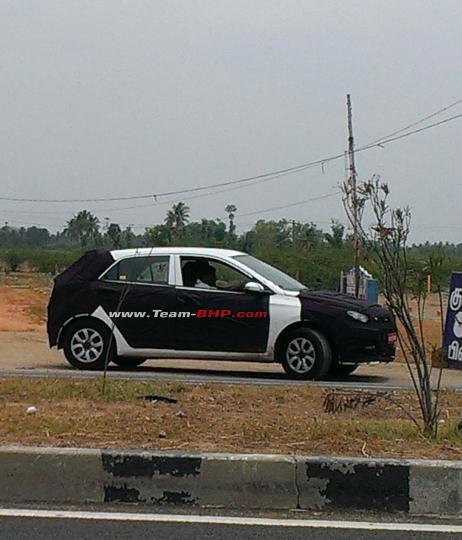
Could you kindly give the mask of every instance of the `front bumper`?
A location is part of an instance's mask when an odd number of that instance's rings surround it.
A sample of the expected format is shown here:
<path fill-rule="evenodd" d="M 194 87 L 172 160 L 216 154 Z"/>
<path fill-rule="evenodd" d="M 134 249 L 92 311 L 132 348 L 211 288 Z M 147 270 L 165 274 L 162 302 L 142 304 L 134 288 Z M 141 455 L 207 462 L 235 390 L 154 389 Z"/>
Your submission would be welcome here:
<path fill-rule="evenodd" d="M 395 359 L 396 349 L 396 341 L 397 337 L 395 328 L 391 328 L 385 330 L 369 332 L 365 336 L 363 332 L 360 339 L 357 335 L 343 348 L 340 348 L 338 352 L 338 359 L 340 363 L 356 363 L 354 364 L 373 362 L 380 362 L 387 363 L 391 362 Z"/>

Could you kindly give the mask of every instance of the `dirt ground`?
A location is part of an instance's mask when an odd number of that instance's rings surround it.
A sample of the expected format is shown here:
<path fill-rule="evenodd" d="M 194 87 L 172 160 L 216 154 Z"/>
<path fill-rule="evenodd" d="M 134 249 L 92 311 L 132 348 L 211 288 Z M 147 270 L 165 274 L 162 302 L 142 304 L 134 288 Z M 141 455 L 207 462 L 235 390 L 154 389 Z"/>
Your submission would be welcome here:
<path fill-rule="evenodd" d="M 0 282 L 0 332 L 18 332 L 43 331 L 46 314 L 46 308 L 51 290 L 39 281 L 32 278 L 28 279 L 12 278 L 3 278 Z"/>

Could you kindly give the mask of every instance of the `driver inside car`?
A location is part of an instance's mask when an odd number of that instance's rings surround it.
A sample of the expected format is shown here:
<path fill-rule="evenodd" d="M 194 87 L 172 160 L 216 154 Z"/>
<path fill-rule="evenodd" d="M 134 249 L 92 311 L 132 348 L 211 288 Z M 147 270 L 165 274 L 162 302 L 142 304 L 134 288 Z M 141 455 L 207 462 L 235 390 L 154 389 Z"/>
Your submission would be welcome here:
<path fill-rule="evenodd" d="M 203 261 L 198 261 L 194 264 L 196 265 L 195 269 L 197 278 L 194 286 L 199 288 L 212 289 L 216 289 L 216 269 L 207 262 Z"/>

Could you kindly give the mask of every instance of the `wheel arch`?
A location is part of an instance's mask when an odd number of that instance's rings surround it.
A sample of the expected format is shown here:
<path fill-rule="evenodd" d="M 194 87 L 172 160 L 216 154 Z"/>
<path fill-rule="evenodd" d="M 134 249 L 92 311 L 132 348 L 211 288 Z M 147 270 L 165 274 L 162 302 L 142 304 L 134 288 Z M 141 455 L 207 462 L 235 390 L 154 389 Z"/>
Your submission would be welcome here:
<path fill-rule="evenodd" d="M 103 324 L 110 330 L 110 328 L 105 321 L 97 317 L 96 317 L 89 313 L 85 313 L 83 314 L 79 314 L 71 317 L 64 322 L 61 327 L 58 333 L 56 342 L 58 350 L 63 348 L 63 340 L 67 330 L 74 322 L 87 320 L 92 321 L 96 321 Z"/>
<path fill-rule="evenodd" d="M 275 342 L 274 351 L 274 360 L 280 363 L 281 349 L 288 334 L 294 330 L 300 328 L 307 328 L 319 331 L 327 340 L 332 352 L 332 359 L 336 361 L 338 356 L 336 344 L 332 334 L 323 326 L 313 321 L 306 320 L 302 320 L 293 323 L 283 329 L 277 337 Z"/>

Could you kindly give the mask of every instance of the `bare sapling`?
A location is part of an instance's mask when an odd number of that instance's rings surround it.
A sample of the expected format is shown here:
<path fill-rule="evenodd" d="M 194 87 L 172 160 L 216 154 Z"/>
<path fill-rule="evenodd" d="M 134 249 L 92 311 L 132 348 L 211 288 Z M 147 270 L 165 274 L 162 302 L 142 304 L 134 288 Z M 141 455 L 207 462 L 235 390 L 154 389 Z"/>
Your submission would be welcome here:
<path fill-rule="evenodd" d="M 426 437 L 437 437 L 440 412 L 440 395 L 442 364 L 432 387 L 432 353 L 442 350 L 443 334 L 443 306 L 441 270 L 442 259 L 437 256 L 430 257 L 429 261 L 414 261 L 410 258 L 408 241 L 411 222 L 411 213 L 409 208 L 390 208 L 388 201 L 390 192 L 387 184 L 381 181 L 380 177 L 374 175 L 371 180 L 358 184 L 355 192 L 347 181 L 342 187 L 344 207 L 349 220 L 352 224 L 356 210 L 358 231 L 363 250 L 377 270 L 386 304 L 392 311 L 397 321 L 398 335 L 398 343 L 407 366 L 417 398 L 421 415 L 420 422 L 411 411 L 407 411 Z M 441 341 L 437 343 L 428 343 L 424 324 L 429 294 L 427 283 L 428 275 L 432 276 L 434 286 L 439 297 L 441 324 Z M 372 218 L 372 226 L 365 226 L 363 220 L 365 209 Z"/>

